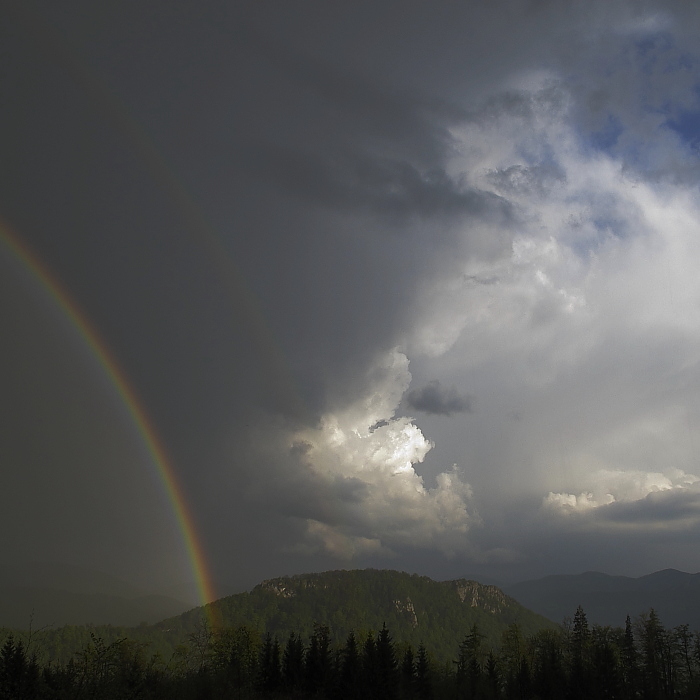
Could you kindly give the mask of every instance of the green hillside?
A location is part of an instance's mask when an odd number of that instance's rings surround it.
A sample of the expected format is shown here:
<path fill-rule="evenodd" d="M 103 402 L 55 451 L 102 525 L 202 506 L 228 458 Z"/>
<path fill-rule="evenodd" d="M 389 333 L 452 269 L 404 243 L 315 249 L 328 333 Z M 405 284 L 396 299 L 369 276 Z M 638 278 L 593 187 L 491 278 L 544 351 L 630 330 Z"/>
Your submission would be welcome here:
<path fill-rule="evenodd" d="M 425 577 L 387 570 L 352 570 L 309 574 L 271 579 L 260 584 L 251 591 L 223 598 L 210 605 L 222 625 L 231 628 L 245 626 L 261 635 L 269 632 L 283 643 L 292 631 L 308 639 L 316 624 L 329 626 L 333 644 L 342 645 L 352 630 L 360 637 L 371 631 L 376 634 L 385 623 L 397 643 L 410 643 L 416 648 L 422 641 L 440 662 L 450 662 L 455 658 L 460 643 L 475 623 L 486 637 L 485 642 L 496 647 L 500 644 L 501 634 L 510 624 L 517 623 L 526 637 L 544 628 L 555 628 L 554 623 L 528 610 L 495 587 L 463 579 L 445 582 L 437 582 Z M 45 658 L 65 662 L 88 643 L 91 633 L 109 643 L 125 637 L 148 646 L 151 653 L 158 653 L 167 660 L 179 645 L 187 645 L 191 636 L 201 633 L 209 618 L 204 608 L 200 607 L 155 624 L 132 627 L 98 626 L 73 626 L 44 630 L 39 641 Z"/>
<path fill-rule="evenodd" d="M 386 623 L 396 641 L 409 642 L 416 648 L 421 641 L 440 659 L 453 659 L 459 644 L 475 623 L 486 637 L 486 643 L 498 646 L 503 631 L 512 623 L 517 623 L 526 636 L 541 629 L 556 626 L 551 621 L 528 610 L 495 587 L 464 579 L 439 583 L 426 577 L 394 571 L 393 570 L 344 570 L 271 579 L 256 586 L 252 591 L 223 598 L 213 604 L 216 615 L 227 628 L 246 625 L 263 633 L 268 632 L 284 641 L 293 630 L 305 637 L 311 636 L 315 624 L 328 625 L 334 642 L 342 644 L 351 630 L 360 635 L 379 630 Z M 198 608 L 156 625 L 161 631 L 192 633 L 202 624 L 203 610 Z"/>

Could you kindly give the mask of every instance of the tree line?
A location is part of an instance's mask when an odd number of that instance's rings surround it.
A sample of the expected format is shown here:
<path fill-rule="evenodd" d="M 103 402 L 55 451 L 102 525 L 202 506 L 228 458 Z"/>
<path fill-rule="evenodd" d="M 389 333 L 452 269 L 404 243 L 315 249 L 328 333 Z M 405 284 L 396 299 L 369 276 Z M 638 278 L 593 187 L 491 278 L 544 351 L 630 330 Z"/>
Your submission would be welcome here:
<path fill-rule="evenodd" d="M 148 644 L 123 638 L 108 644 L 94 634 L 89 644 L 66 663 L 40 662 L 40 644 L 35 636 L 25 639 L 9 634 L 0 649 L 0 700 L 158 700 L 162 699 L 203 700 L 233 699 L 240 700 L 514 700 L 662 700 L 700 698 L 700 635 L 684 625 L 666 630 L 653 609 L 632 622 L 628 615 L 624 629 L 589 624 L 581 607 L 557 629 L 546 629 L 526 637 L 515 623 L 504 632 L 498 648 L 489 647 L 476 624 L 466 632 L 451 664 L 438 664 L 422 643 L 417 648 L 394 641 L 387 627 L 358 635 L 352 631 L 342 643 L 333 642 L 328 626 L 318 625 L 307 639 L 293 632 L 284 641 L 246 627 L 211 629 L 204 625 L 167 660 L 148 652 Z"/>

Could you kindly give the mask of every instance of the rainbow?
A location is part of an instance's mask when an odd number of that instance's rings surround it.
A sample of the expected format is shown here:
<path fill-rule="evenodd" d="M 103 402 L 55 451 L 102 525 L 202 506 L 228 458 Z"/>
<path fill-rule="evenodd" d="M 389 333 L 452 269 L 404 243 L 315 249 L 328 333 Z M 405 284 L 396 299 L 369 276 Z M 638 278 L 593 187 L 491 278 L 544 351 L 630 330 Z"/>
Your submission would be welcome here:
<path fill-rule="evenodd" d="M 194 519 L 173 465 L 162 442 L 131 384 L 106 345 L 73 300 L 55 277 L 10 227 L 0 220 L 0 238 L 14 255 L 50 295 L 81 336 L 96 358 L 123 402 L 155 466 L 179 526 L 183 541 L 197 584 L 198 592 L 208 620 L 213 626 L 216 622 L 214 606 L 209 605 L 216 597 L 204 550 L 198 535 Z"/>

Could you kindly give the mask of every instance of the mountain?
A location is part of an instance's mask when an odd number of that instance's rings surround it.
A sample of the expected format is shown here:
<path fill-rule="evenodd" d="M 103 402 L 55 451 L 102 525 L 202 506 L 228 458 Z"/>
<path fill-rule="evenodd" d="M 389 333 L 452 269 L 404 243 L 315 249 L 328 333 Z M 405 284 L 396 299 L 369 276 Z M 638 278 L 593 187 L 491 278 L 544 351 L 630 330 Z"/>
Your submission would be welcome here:
<path fill-rule="evenodd" d="M 192 608 L 191 604 L 166 596 L 149 594 L 113 576 L 85 568 L 61 564 L 42 562 L 30 562 L 11 569 L 0 570 L 0 627 L 27 628 L 30 624 L 34 629 L 50 626 L 102 624 L 133 626 L 143 623 L 153 623 Z"/>
<path fill-rule="evenodd" d="M 588 572 L 577 575 L 557 575 L 523 582 L 504 587 L 505 592 L 526 607 L 552 620 L 561 621 L 566 617 L 572 617 L 578 605 L 582 606 L 590 623 L 623 627 L 627 615 L 633 618 L 654 608 L 665 626 L 672 627 L 688 623 L 691 629 L 700 629 L 700 574 L 692 574 L 671 569 L 667 569 L 637 578 L 609 575 L 597 572 Z"/>
<path fill-rule="evenodd" d="M 449 661 L 455 657 L 460 643 L 475 623 L 486 637 L 486 643 L 498 645 L 503 631 L 512 623 L 517 623 L 525 635 L 556 626 L 551 621 L 526 609 L 497 587 L 465 579 L 437 582 L 426 577 L 388 570 L 367 570 L 334 571 L 277 578 L 262 582 L 251 591 L 217 600 L 212 606 L 215 615 L 228 627 L 246 625 L 263 633 L 268 632 L 284 641 L 292 630 L 308 638 L 316 624 L 327 625 L 335 642 L 343 643 L 351 630 L 360 635 L 378 631 L 385 623 L 396 641 L 410 642 L 416 648 L 422 640 L 441 660 Z M 194 632 L 202 620 L 202 607 L 156 625 L 160 630 Z"/>
<path fill-rule="evenodd" d="M 147 645 L 150 653 L 156 653 L 168 660 L 178 647 L 204 635 L 212 612 L 221 625 L 228 628 L 248 627 L 260 638 L 268 631 L 284 645 L 291 631 L 301 635 L 306 643 L 316 624 L 329 626 L 333 644 L 342 645 L 353 630 L 360 641 L 369 631 L 376 635 L 385 623 L 396 643 L 411 643 L 416 649 L 422 641 L 439 662 L 451 665 L 458 652 L 459 645 L 475 623 L 485 636 L 485 643 L 498 645 L 503 631 L 516 622 L 525 636 L 543 629 L 557 627 L 554 623 L 526 609 L 496 587 L 465 579 L 437 582 L 428 578 L 395 571 L 371 570 L 334 571 L 277 578 L 262 582 L 249 592 L 228 596 L 208 605 L 166 619 L 154 625 L 140 625 L 136 627 L 98 626 L 67 627 L 44 630 L 37 638 L 44 661 L 52 660 L 64 662 L 91 642 L 91 635 L 101 638 L 108 644 L 125 637 Z"/>

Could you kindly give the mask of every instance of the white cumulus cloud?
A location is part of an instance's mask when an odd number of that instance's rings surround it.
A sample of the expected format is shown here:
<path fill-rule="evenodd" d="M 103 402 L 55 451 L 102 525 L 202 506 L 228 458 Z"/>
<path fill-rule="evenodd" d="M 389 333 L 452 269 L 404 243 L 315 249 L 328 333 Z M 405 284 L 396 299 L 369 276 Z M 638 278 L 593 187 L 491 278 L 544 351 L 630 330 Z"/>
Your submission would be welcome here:
<path fill-rule="evenodd" d="M 664 473 L 635 470 L 617 470 L 601 469 L 589 476 L 589 489 L 578 494 L 550 492 L 543 500 L 543 507 L 548 510 L 566 514 L 587 512 L 597 508 L 615 503 L 628 503 L 642 500 L 653 493 L 665 491 L 686 489 L 700 480 L 697 476 L 678 469 L 671 469 Z"/>
<path fill-rule="evenodd" d="M 296 462 L 294 469 L 297 480 L 289 488 L 305 492 L 305 502 L 291 508 L 289 514 L 306 520 L 305 540 L 294 547 L 294 551 L 311 553 L 321 551 L 334 556 L 348 559 L 360 554 L 391 554 L 395 549 L 434 547 L 449 555 L 469 548 L 467 532 L 481 520 L 473 504 L 473 489 L 463 479 L 456 465 L 436 476 L 434 485 L 427 485 L 415 468 L 434 446 L 409 417 L 394 415 L 400 400 L 411 379 L 406 355 L 396 350 L 382 356 L 372 370 L 373 381 L 367 394 L 349 405 L 324 415 L 317 426 L 288 432 L 267 457 L 280 463 L 291 455 Z"/>

